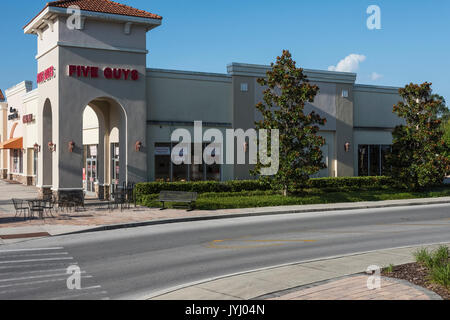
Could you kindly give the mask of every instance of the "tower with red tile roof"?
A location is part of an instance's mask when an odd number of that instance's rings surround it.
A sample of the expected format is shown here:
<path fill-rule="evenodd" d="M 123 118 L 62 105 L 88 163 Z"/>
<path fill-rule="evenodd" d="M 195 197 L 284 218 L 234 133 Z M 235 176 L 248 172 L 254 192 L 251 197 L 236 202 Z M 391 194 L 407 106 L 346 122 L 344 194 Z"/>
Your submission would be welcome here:
<path fill-rule="evenodd" d="M 98 187 L 103 188 L 100 193 L 108 194 L 114 183 L 120 185 L 127 181 L 138 182 L 147 180 L 147 152 L 137 152 L 134 147 L 138 142 L 145 147 L 147 138 L 147 87 L 146 82 L 147 48 L 146 33 L 162 24 L 162 16 L 108 0 L 67 0 L 49 2 L 24 28 L 24 33 L 37 35 L 37 88 L 39 97 L 38 132 L 37 144 L 41 146 L 37 184 L 43 194 L 52 192 L 61 197 L 75 198 L 84 195 L 81 174 L 83 167 L 83 139 L 82 132 L 83 112 L 88 105 L 94 109 L 99 119 L 101 129 L 98 150 Z M 111 167 L 111 149 L 117 154 L 117 171 Z"/>

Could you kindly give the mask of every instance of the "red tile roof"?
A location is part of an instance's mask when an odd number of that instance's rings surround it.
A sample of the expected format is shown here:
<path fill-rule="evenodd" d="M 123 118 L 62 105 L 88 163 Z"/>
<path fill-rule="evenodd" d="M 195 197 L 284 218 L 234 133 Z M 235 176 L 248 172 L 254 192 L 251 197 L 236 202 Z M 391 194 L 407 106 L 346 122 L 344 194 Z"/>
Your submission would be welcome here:
<path fill-rule="evenodd" d="M 52 7 L 67 8 L 71 6 L 78 6 L 81 10 L 88 11 L 105 13 L 137 17 L 146 18 L 156 19 L 160 20 L 163 18 L 161 16 L 142 10 L 136 9 L 130 6 L 125 5 L 109 0 L 61 0 L 59 1 L 53 1 L 48 3 L 41 12 L 48 7 Z"/>
<path fill-rule="evenodd" d="M 158 19 L 162 19 L 162 17 L 156 14 L 150 13 L 146 11 L 138 9 L 109 0 L 64 0 L 60 1 L 56 1 L 50 2 L 47 5 L 51 7 L 56 7 L 67 8 L 73 5 L 78 6 L 82 10 L 115 14 L 147 18 Z"/>
<path fill-rule="evenodd" d="M 0 88 L 0 101 L 4 101 L 5 99 L 2 91 Z"/>

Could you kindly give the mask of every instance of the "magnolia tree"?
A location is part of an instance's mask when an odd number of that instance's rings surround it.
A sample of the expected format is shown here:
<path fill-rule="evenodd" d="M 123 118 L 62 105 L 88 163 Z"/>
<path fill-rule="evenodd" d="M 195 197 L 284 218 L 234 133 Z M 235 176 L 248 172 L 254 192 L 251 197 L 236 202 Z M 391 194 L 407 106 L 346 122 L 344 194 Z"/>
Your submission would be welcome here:
<path fill-rule="evenodd" d="M 448 155 L 447 145 L 444 140 L 444 134 L 439 116 L 445 105 L 443 98 L 437 95 L 432 94 L 431 83 L 426 82 L 420 85 L 412 83 L 399 90 L 399 94 L 403 99 L 403 101 L 394 106 L 393 110 L 399 117 L 404 119 L 407 124 L 398 126 L 394 129 L 393 136 L 393 143 L 392 152 L 388 159 L 391 169 L 391 174 L 401 186 L 416 189 L 422 188 L 438 184 L 441 184 L 447 172 L 450 172 L 450 159 Z"/>
<path fill-rule="evenodd" d="M 258 83 L 266 88 L 263 92 L 264 96 L 263 101 L 255 106 L 262 114 L 263 120 L 255 123 L 256 129 L 279 129 L 279 170 L 275 175 L 270 177 L 272 183 L 281 188 L 285 196 L 293 188 L 304 185 L 310 176 L 325 168 L 321 148 L 325 143 L 325 139 L 317 134 L 319 130 L 319 125 L 324 125 L 326 120 L 313 111 L 305 115 L 304 108 L 306 102 L 313 102 L 320 88 L 309 83 L 301 68 L 297 68 L 289 51 L 284 50 L 282 56 L 277 58 L 276 63 L 272 63 L 265 79 L 258 79 Z M 257 174 L 263 165 L 259 160 L 252 173 Z"/>

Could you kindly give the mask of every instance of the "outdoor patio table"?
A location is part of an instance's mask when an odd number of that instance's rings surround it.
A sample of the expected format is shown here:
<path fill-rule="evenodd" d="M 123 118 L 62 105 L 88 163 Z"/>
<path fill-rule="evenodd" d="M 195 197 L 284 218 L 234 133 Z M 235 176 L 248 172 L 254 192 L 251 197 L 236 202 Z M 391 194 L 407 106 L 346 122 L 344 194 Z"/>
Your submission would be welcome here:
<path fill-rule="evenodd" d="M 44 209 L 44 200 L 40 199 L 27 199 L 28 202 L 30 210 L 30 217 L 32 217 L 34 213 L 34 212 L 38 212 L 39 218 L 39 219 L 43 219 Z"/>

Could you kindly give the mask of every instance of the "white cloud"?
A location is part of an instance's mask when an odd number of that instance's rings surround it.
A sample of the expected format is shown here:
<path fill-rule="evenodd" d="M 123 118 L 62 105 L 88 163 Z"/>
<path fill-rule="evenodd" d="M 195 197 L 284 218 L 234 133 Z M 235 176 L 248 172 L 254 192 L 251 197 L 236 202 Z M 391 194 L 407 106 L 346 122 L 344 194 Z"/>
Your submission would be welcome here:
<path fill-rule="evenodd" d="M 379 74 L 375 72 L 373 72 L 370 77 L 371 79 L 371 80 L 375 81 L 380 79 L 383 78 L 383 75 Z"/>
<path fill-rule="evenodd" d="M 350 54 L 339 62 L 336 66 L 332 66 L 328 67 L 329 72 L 330 71 L 349 72 L 354 72 L 358 70 L 359 66 L 360 63 L 366 60 L 366 56 L 358 54 Z"/>

